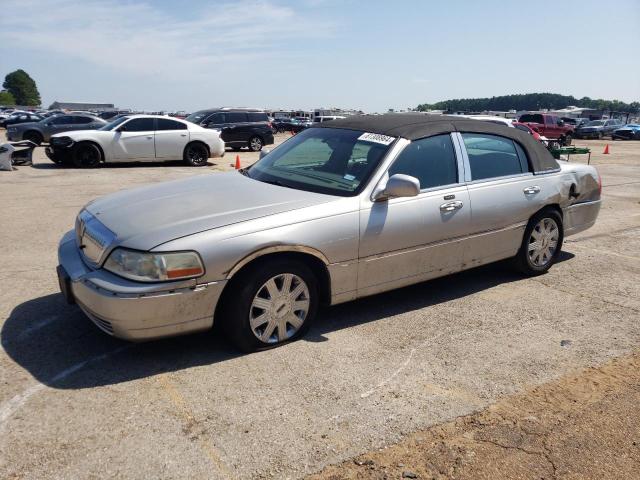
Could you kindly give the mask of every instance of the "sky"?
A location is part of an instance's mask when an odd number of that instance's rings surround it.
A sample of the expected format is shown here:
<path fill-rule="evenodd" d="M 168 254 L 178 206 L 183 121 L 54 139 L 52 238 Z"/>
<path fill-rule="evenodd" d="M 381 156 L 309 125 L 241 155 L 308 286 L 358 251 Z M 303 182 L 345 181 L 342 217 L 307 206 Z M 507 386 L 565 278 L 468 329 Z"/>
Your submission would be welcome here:
<path fill-rule="evenodd" d="M 144 110 L 189 111 L 216 106 L 246 106 L 268 108 L 292 108 L 343 107 L 375 112 L 406 108 L 453 98 L 486 97 L 517 93 L 546 92 L 628 101 L 640 101 L 640 0 L 535 0 L 456 0 L 440 1 L 418 0 L 231 0 L 0 0 L 0 77 L 20 67 L 36 80 L 45 107 L 55 100 L 114 103 L 117 107 Z"/>

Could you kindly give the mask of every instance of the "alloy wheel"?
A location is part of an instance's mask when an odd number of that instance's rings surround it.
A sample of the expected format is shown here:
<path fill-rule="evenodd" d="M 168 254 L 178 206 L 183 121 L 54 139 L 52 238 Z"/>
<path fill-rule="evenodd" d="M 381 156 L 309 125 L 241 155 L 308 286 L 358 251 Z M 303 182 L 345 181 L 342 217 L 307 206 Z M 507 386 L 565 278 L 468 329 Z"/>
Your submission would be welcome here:
<path fill-rule="evenodd" d="M 254 297 L 249 312 L 249 321 L 252 332 L 263 343 L 273 344 L 285 341 L 294 336 L 303 325 L 308 314 L 310 306 L 309 288 L 302 278 L 292 273 L 282 273 L 271 278 L 260 287 Z"/>
<path fill-rule="evenodd" d="M 544 267 L 552 260 L 556 252 L 559 236 L 559 230 L 555 221 L 550 218 L 543 218 L 536 225 L 531 232 L 528 247 L 528 256 L 530 263 L 536 267 Z"/>

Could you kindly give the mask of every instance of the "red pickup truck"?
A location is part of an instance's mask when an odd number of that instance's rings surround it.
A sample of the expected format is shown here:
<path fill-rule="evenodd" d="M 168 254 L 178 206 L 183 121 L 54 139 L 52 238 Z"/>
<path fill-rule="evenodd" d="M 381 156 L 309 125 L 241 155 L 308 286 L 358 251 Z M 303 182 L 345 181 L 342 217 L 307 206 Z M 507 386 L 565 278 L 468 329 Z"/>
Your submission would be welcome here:
<path fill-rule="evenodd" d="M 533 113 L 529 114 L 524 114 L 519 118 L 519 122 L 526 124 L 535 131 L 549 139 L 558 140 L 561 145 L 567 146 L 571 144 L 574 134 L 574 126 L 565 124 L 565 122 L 555 115 Z"/>

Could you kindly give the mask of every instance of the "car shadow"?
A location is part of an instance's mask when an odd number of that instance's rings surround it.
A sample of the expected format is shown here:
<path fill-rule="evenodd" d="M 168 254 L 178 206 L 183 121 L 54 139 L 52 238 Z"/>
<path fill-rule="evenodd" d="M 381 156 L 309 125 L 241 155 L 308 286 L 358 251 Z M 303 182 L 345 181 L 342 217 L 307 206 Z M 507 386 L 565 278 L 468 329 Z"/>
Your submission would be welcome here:
<path fill-rule="evenodd" d="M 75 306 L 67 305 L 61 294 L 53 294 L 29 300 L 15 307 L 4 323 L 0 335 L 0 342 L 9 357 L 43 384 L 55 389 L 81 389 L 115 384 L 197 366 L 216 364 L 243 355 L 233 348 L 215 328 L 210 332 L 136 344 L 123 341 L 104 334 Z M 315 324 L 301 341 L 319 342 L 328 341 L 324 334 L 450 301 L 499 285 L 521 280 L 523 276 L 514 272 L 505 261 L 485 266 L 348 303 L 322 309 Z M 563 251 L 558 262 L 573 258 L 572 254 Z"/>

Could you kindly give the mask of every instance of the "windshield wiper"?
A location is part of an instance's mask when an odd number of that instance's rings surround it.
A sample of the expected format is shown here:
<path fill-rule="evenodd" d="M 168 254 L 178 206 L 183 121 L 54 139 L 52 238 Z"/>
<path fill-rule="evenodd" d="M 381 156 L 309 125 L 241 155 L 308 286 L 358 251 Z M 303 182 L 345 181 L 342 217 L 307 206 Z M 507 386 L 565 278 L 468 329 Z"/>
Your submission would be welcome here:
<path fill-rule="evenodd" d="M 264 183 L 270 184 L 287 188 L 293 188 L 292 186 L 284 183 L 278 180 L 258 180 Z"/>

